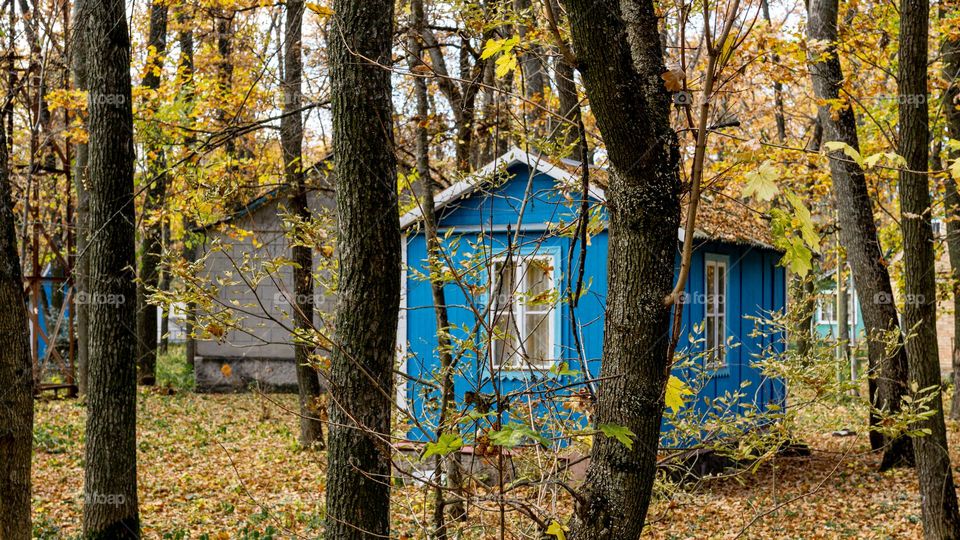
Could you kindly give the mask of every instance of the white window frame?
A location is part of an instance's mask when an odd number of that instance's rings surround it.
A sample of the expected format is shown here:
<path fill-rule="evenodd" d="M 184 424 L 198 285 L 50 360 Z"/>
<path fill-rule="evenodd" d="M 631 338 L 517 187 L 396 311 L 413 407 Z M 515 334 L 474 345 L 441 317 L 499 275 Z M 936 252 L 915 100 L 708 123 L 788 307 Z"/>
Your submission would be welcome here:
<path fill-rule="evenodd" d="M 837 308 L 835 296 L 831 294 L 828 302 L 824 297 L 818 301 L 817 314 L 817 323 L 823 325 L 835 325 L 838 323 L 836 309 Z M 832 319 L 827 319 L 825 315 L 825 306 L 830 305 L 833 309 Z"/>
<path fill-rule="evenodd" d="M 530 339 L 526 327 L 526 315 L 547 315 L 548 329 L 547 351 L 549 351 L 549 358 L 540 363 L 519 357 L 520 351 L 514 351 L 507 363 L 499 364 L 496 360 L 496 337 L 492 337 L 487 350 L 493 360 L 493 369 L 499 371 L 536 371 L 549 369 L 556 363 L 558 330 L 555 303 L 545 304 L 530 310 L 523 300 L 527 297 L 526 270 L 532 261 L 544 261 L 555 270 L 548 274 L 550 282 L 547 290 L 555 290 L 557 282 L 556 270 L 558 262 L 558 256 L 552 253 L 513 254 L 510 258 L 515 261 L 514 267 L 515 271 L 514 278 L 515 290 L 510 292 L 513 316 L 516 326 L 518 349 L 523 350 L 522 345 Z M 489 264 L 490 285 L 489 289 L 490 309 L 488 322 L 491 328 L 495 327 L 496 318 L 500 312 L 499 299 L 496 294 L 499 276 L 497 265 L 506 262 L 508 258 L 504 256 L 492 258 Z"/>
<path fill-rule="evenodd" d="M 704 293 L 705 297 L 704 316 L 705 347 L 707 351 L 712 351 L 706 360 L 707 367 L 717 370 L 727 367 L 727 329 L 726 325 L 729 315 L 729 258 L 723 255 L 707 254 L 705 258 L 704 269 Z M 723 310 L 721 314 L 718 308 L 719 302 L 711 298 L 708 280 L 711 266 L 713 270 L 713 291 L 720 290 L 719 269 L 723 268 L 723 279 L 721 295 L 723 299 Z M 709 326 L 713 326 L 713 334 L 717 343 L 712 345 L 709 341 Z"/>

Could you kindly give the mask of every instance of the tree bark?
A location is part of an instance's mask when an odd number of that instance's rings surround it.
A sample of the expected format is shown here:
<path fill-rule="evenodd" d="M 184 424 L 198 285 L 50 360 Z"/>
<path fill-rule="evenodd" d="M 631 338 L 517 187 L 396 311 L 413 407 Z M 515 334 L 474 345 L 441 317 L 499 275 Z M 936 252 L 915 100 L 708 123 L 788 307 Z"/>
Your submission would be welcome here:
<path fill-rule="evenodd" d="M 952 374 L 954 386 L 954 393 L 949 416 L 954 420 L 960 420 L 960 350 L 960 197 L 955 179 L 948 173 L 944 179 L 945 191 L 946 238 L 951 269 L 952 288 L 954 308 L 954 338 L 952 352 Z M 942 46 L 943 66 L 943 76 L 948 85 L 942 100 L 944 112 L 947 137 L 954 140 L 960 140 L 960 109 L 957 102 L 960 95 L 960 40 L 947 37 Z M 950 149 L 948 157 L 954 160 L 960 158 L 960 152 Z"/>
<path fill-rule="evenodd" d="M 868 343 L 869 399 L 874 408 L 894 413 L 899 410 L 902 398 L 907 392 L 907 355 L 904 347 L 898 347 L 894 353 L 888 355 L 884 341 L 878 338 L 878 332 L 895 332 L 902 341 L 897 310 L 894 303 L 890 277 L 882 255 L 870 198 L 863 169 L 840 151 L 831 151 L 829 155 L 833 190 L 838 209 L 839 239 L 845 250 L 859 297 Z M 838 0 L 810 0 L 808 10 L 808 38 L 831 43 L 822 57 L 809 60 L 815 96 L 821 100 L 839 100 L 843 79 L 842 67 L 836 53 Z M 818 106 L 818 117 L 824 140 L 843 142 L 860 151 L 854 110 L 849 106 L 834 112 L 828 104 Z M 870 439 L 873 450 L 883 450 L 881 470 L 913 464 L 911 441 L 906 435 L 891 441 L 871 429 Z M 878 418 L 871 412 L 870 425 L 875 426 Z"/>
<path fill-rule="evenodd" d="M 643 528 L 651 496 L 661 424 L 664 390 L 669 371 L 668 358 L 670 308 L 663 300 L 672 292 L 680 209 L 679 153 L 677 138 L 669 119 L 670 98 L 661 76 L 665 69 L 653 2 L 641 0 L 564 0 L 572 29 L 572 40 L 588 97 L 612 165 L 607 207 L 609 214 L 608 288 L 601 375 L 595 418 L 597 424 L 610 423 L 627 427 L 637 435 L 631 449 L 612 438 L 598 436 L 594 442 L 582 500 L 573 513 L 570 537 L 575 540 L 638 538 Z"/>
<path fill-rule="evenodd" d="M 436 80 L 437 86 L 448 102 L 454 119 L 456 132 L 455 151 L 455 160 L 457 169 L 462 172 L 470 171 L 472 164 L 476 111 L 476 100 L 481 87 L 481 82 L 487 61 L 479 58 L 470 67 L 466 51 L 469 41 L 465 38 L 461 48 L 460 75 L 463 79 L 458 85 L 450 75 L 441 46 L 436 37 L 431 30 L 425 28 L 421 34 L 431 57 L 431 68 L 437 76 Z"/>
<path fill-rule="evenodd" d="M 194 40 L 193 31 L 188 22 L 192 14 L 187 6 L 182 6 L 177 15 L 181 28 L 178 39 L 180 51 L 178 71 L 182 90 L 179 97 L 185 104 L 186 111 L 192 112 L 194 107 L 195 91 L 193 76 L 194 68 Z M 196 340 L 192 337 L 196 310 L 196 303 L 190 302 L 187 306 L 184 322 L 185 348 L 185 361 L 190 367 L 195 365 Z M 196 141 L 192 131 L 188 130 L 182 139 L 186 152 L 192 152 Z M 186 260 L 190 261 L 195 259 L 195 253 L 184 237 L 181 256 Z M 184 230 L 189 232 L 190 226 L 188 220 L 184 217 Z M 190 163 L 195 165 L 196 157 L 190 157 Z M 188 119 L 193 117 L 189 114 L 185 114 Z"/>
<path fill-rule="evenodd" d="M 443 256 L 438 238 L 434 194 L 438 187 L 433 178 L 429 163 L 429 136 L 427 125 L 429 118 L 428 90 L 426 80 L 416 75 L 413 80 L 417 111 L 416 146 L 416 169 L 423 188 L 423 193 L 419 199 L 428 247 L 428 256 L 432 264 L 438 264 Z M 452 345 L 449 333 L 449 320 L 443 280 L 432 272 L 430 281 L 437 331 L 437 350 L 440 360 L 440 412 L 435 435 L 437 439 L 450 430 L 449 422 L 451 407 L 455 407 Z M 447 539 L 446 512 L 448 508 L 454 519 L 463 519 L 466 514 L 462 498 L 462 477 L 458 452 L 448 456 L 436 455 L 436 478 L 434 516 L 434 537 L 440 540 Z M 425 24 L 423 0 L 411 0 L 411 31 L 408 41 L 410 70 L 416 73 L 416 67 L 421 65 L 423 47 L 421 41 Z M 455 499 L 447 503 L 445 491 L 453 493 Z M 446 480 L 440 478 L 441 471 Z"/>
<path fill-rule="evenodd" d="M 75 156 L 72 173 L 77 194 L 77 204 L 75 218 L 76 255 L 73 272 L 74 292 L 74 307 L 76 311 L 76 378 L 80 395 L 87 392 L 88 371 L 88 320 L 89 306 L 84 300 L 88 294 L 89 258 L 87 253 L 89 232 L 88 219 L 89 210 L 88 175 L 88 144 L 84 142 L 75 146 Z M 73 15 L 74 27 L 72 32 L 71 67 L 74 88 L 78 90 L 87 90 L 86 22 L 89 3 L 87 0 L 76 0 L 73 7 Z"/>
<path fill-rule="evenodd" d="M 90 246 L 90 312 L 88 406 L 86 429 L 84 507 L 83 529 L 85 539 L 134 539 L 140 536 L 137 493 L 136 436 L 136 373 L 135 294 L 135 225 L 133 190 L 133 127 L 131 103 L 130 46 L 124 1 L 120 0 L 104 0 L 89 3 L 88 31 L 89 136 Z"/>
<path fill-rule="evenodd" d="M 393 400 L 393 378 L 400 292 L 401 253 L 395 149 L 393 133 L 390 70 L 394 13 L 393 0 L 335 0 L 330 43 L 333 137 L 338 217 L 340 275 L 330 380 L 331 404 L 328 448 L 327 537 L 348 540 L 388 536 L 390 532 L 389 513 L 391 462 L 391 448 L 388 441 Z"/>
<path fill-rule="evenodd" d="M 899 176 L 899 191 L 901 207 L 901 226 L 903 234 L 905 298 L 904 317 L 905 326 L 917 333 L 906 342 L 910 381 L 920 391 L 928 390 L 936 393 L 929 406 L 933 413 L 930 418 L 917 422 L 914 428 L 928 430 L 928 435 L 914 439 L 915 457 L 919 479 L 925 539 L 952 539 L 960 537 L 960 517 L 948 451 L 943 412 L 936 327 L 936 275 L 931 224 L 931 206 L 928 175 L 928 144 L 929 140 L 927 79 L 929 7 L 928 0 L 900 0 L 901 21 L 899 43 L 898 94 L 899 112 L 899 154 L 907 161 Z"/>
<path fill-rule="evenodd" d="M 526 128 L 529 133 L 535 136 L 541 136 L 544 130 L 544 117 L 543 110 L 536 105 L 543 105 L 544 92 L 546 88 L 546 75 L 543 62 L 543 48 L 535 42 L 528 42 L 519 56 L 523 79 L 524 96 L 528 103 L 523 103 L 523 109 L 526 113 Z M 535 17 L 531 0 L 513 0 L 514 8 L 520 20 L 517 29 L 521 42 L 527 41 Z"/>
<path fill-rule="evenodd" d="M 300 109 L 302 100 L 301 80 L 302 76 L 301 42 L 304 0 L 288 0 L 286 6 L 284 57 L 284 115 L 281 121 L 281 145 L 283 153 L 286 183 L 292 188 L 289 204 L 291 213 L 304 223 L 310 222 L 312 217 L 308 204 L 308 193 L 302 163 L 302 149 L 303 129 Z M 311 363 L 312 347 L 305 343 L 296 342 L 295 347 L 300 413 L 300 445 L 305 448 L 323 447 L 323 429 L 317 405 L 321 390 L 318 373 Z M 295 329 L 307 332 L 313 331 L 313 297 L 314 293 L 312 248 L 298 243 L 298 231 L 295 230 L 291 257 L 294 263 L 293 276 L 295 300 L 292 304 Z"/>
<path fill-rule="evenodd" d="M 138 383 L 142 385 L 155 385 L 156 374 L 158 306 L 147 303 L 146 297 L 150 289 L 158 288 L 163 245 L 162 239 L 163 231 L 162 219 L 155 221 L 155 214 L 162 210 L 165 197 L 167 180 L 165 151 L 163 145 L 163 133 L 159 126 L 149 126 L 141 136 L 145 141 L 147 164 L 145 199 L 143 210 L 144 225 L 142 235 L 138 300 L 137 326 L 138 346 Z M 154 92 L 159 90 L 166 47 L 168 8 L 164 0 L 153 0 L 150 6 L 148 45 L 149 52 L 142 87 Z M 154 96 L 148 95 L 149 107 L 154 113 L 158 105 Z"/>
<path fill-rule="evenodd" d="M 0 123 L 0 307 L 0 344 L 0 388 L 4 389 L 0 394 L 0 476 L 0 538 L 7 540 L 28 540 L 32 537 L 31 518 L 31 477 L 34 410 L 33 403 L 34 386 L 28 324 L 20 261 L 17 246 L 14 213 L 9 175 L 6 139 L 2 123 Z"/>

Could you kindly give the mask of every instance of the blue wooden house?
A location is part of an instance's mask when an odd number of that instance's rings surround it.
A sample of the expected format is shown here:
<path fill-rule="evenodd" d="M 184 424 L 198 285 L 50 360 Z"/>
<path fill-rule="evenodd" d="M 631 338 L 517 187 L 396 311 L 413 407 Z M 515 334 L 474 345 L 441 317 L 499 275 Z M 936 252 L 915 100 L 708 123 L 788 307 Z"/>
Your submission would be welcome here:
<path fill-rule="evenodd" d="M 511 395 L 513 415 L 525 416 L 550 408 L 550 395 L 579 392 L 588 395 L 598 382 L 576 385 L 577 380 L 596 379 L 600 371 L 607 283 L 607 239 L 604 190 L 597 184 L 586 194 L 590 209 L 590 237 L 583 254 L 579 243 L 571 250 L 577 216 L 583 200 L 574 163 L 553 163 L 515 148 L 471 176 L 436 195 L 438 229 L 445 255 L 432 266 L 447 278 L 445 290 L 453 341 L 456 397 L 461 409 L 481 405 L 482 395 Z M 784 390 L 780 381 L 766 380 L 751 361 L 765 347 L 783 347 L 774 337 L 752 335 L 756 323 L 750 316 L 763 316 L 784 308 L 786 299 L 786 272 L 777 264 L 783 254 L 771 247 L 764 223 L 747 215 L 737 200 L 724 209 L 708 202 L 703 204 L 684 309 L 681 349 L 710 350 L 701 357 L 707 378 L 699 388 L 699 398 L 721 396 L 750 382 L 746 399 L 762 410 L 769 403 L 783 404 Z M 437 330 L 429 274 L 430 266 L 419 207 L 402 216 L 404 267 L 399 343 L 404 374 L 398 389 L 398 400 L 415 420 L 409 436 L 422 440 L 435 420 L 439 366 Z M 575 286 L 582 259 L 583 291 L 574 310 L 568 298 L 572 280 Z M 682 229 L 678 233 L 678 262 Z"/>

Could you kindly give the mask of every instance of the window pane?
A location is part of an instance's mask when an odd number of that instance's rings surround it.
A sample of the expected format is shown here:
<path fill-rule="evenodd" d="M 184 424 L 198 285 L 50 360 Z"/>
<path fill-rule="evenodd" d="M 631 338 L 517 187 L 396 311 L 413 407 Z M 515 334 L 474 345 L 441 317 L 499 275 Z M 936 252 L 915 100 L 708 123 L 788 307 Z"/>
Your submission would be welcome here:
<path fill-rule="evenodd" d="M 525 278 L 525 302 L 529 311 L 543 311 L 549 308 L 548 304 L 551 297 L 552 285 L 552 275 L 553 269 L 549 260 L 543 259 L 532 259 L 526 266 L 524 280 Z"/>
<path fill-rule="evenodd" d="M 726 274 L 726 265 L 717 263 L 716 303 L 717 309 L 716 313 L 721 315 L 725 314 Z"/>
<path fill-rule="evenodd" d="M 517 348 L 517 327 L 515 310 L 512 298 L 515 288 L 515 264 L 511 261 L 501 261 L 494 264 L 494 270 L 495 290 L 493 296 L 493 327 L 494 331 L 493 346 L 494 361 L 498 365 L 508 365 Z"/>
<path fill-rule="evenodd" d="M 706 267 L 706 292 L 707 296 L 706 301 L 706 312 L 709 314 L 715 313 L 715 278 L 716 280 L 715 272 L 716 266 L 709 262 Z"/>
<path fill-rule="evenodd" d="M 707 317 L 706 322 L 706 346 L 708 350 L 712 349 L 716 347 L 716 321 L 715 317 Z"/>
<path fill-rule="evenodd" d="M 549 337 L 550 337 L 549 318 L 549 314 L 527 314 L 525 318 L 527 334 L 527 338 L 524 344 L 528 361 L 532 364 L 542 364 L 550 360 L 551 356 Z"/>

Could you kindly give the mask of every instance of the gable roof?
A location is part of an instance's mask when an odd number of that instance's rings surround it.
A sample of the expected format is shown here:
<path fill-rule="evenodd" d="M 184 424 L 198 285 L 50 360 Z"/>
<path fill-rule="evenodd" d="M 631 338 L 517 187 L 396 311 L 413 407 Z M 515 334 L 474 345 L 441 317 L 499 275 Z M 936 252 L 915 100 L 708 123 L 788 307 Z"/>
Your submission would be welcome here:
<path fill-rule="evenodd" d="M 438 193 L 434 198 L 436 210 L 440 210 L 453 203 L 466 197 L 491 182 L 497 172 L 518 164 L 527 166 L 532 171 L 552 177 L 558 182 L 567 185 L 578 185 L 579 180 L 571 173 L 548 161 L 542 155 L 529 153 L 514 147 L 507 152 L 465 178 Z M 401 229 L 405 229 L 422 219 L 422 210 L 419 206 L 404 214 L 400 220 Z M 602 202 L 607 201 L 603 189 L 597 186 L 590 186 L 590 194 Z"/>
<path fill-rule="evenodd" d="M 774 250 L 766 223 L 738 201 L 728 200 L 721 196 L 711 200 L 703 199 L 699 205 L 697 219 L 698 227 L 694 235 L 695 239 L 720 241 L 737 244 L 745 244 Z M 541 154 L 533 154 L 515 147 L 471 175 L 443 190 L 435 196 L 435 206 L 438 211 L 472 194 L 492 181 L 496 172 L 518 164 L 525 165 L 537 174 L 544 174 L 567 186 L 580 186 L 580 179 L 569 171 L 553 163 Z M 400 221 L 401 229 L 405 230 L 422 220 L 422 210 L 419 206 L 403 214 Z M 589 195 L 606 204 L 605 190 L 594 180 L 589 189 Z M 563 159 L 563 164 L 573 167 L 580 167 L 581 163 Z M 680 241 L 685 235 L 681 226 L 677 231 Z M 605 167 L 598 170 L 605 171 Z"/>

